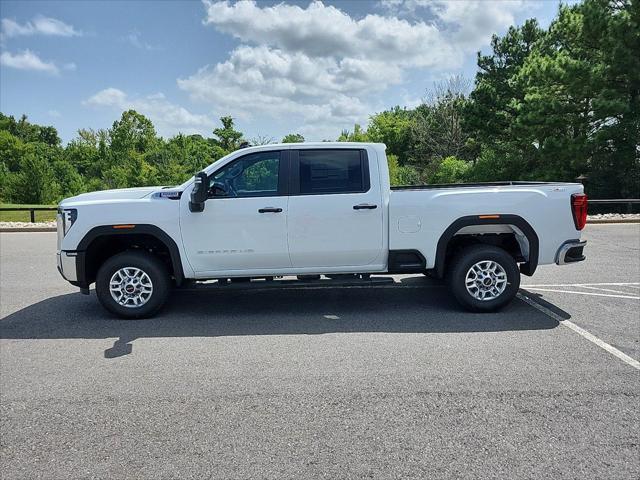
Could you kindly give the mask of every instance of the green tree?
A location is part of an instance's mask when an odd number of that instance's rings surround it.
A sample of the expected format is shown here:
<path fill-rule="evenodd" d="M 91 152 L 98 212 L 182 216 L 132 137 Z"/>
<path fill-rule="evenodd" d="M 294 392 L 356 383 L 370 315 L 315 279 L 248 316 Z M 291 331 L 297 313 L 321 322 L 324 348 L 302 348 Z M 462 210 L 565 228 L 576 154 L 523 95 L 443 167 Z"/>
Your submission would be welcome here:
<path fill-rule="evenodd" d="M 9 200 L 8 196 L 8 191 L 7 191 L 10 174 L 5 164 L 0 161 L 0 201 L 4 201 Z"/>
<path fill-rule="evenodd" d="M 519 154 L 504 150 L 498 153 L 495 148 L 487 147 L 482 147 L 481 152 L 467 173 L 466 180 L 473 182 L 483 182 L 527 179 L 526 173 L 521 170 L 521 158 Z"/>
<path fill-rule="evenodd" d="M 415 119 L 415 115 L 413 111 L 397 106 L 389 110 L 381 112 L 371 116 L 367 129 L 368 138 L 373 142 L 384 143 L 387 148 L 387 153 L 393 155 L 397 156 L 400 165 L 404 165 L 408 161 L 412 148 L 412 131 L 414 127 Z"/>
<path fill-rule="evenodd" d="M 353 132 L 347 130 L 343 130 L 337 141 L 342 142 L 366 142 L 370 141 L 366 131 L 362 129 L 359 124 L 355 124 Z"/>
<path fill-rule="evenodd" d="M 399 163 L 398 157 L 393 154 L 388 154 L 387 159 L 389 170 L 390 180 L 391 186 L 412 185 L 416 185 L 420 183 L 420 177 L 417 171 L 412 167 L 408 165 L 402 166 Z"/>
<path fill-rule="evenodd" d="M 83 178 L 73 166 L 71 163 L 65 160 L 58 160 L 53 163 L 52 168 L 56 184 L 59 186 L 59 190 L 56 192 L 58 196 L 64 198 L 77 195 L 85 191 L 85 183 Z"/>
<path fill-rule="evenodd" d="M 16 121 L 13 116 L 6 116 L 0 112 L 0 131 L 7 131 L 24 142 L 41 142 L 51 146 L 58 146 L 61 142 L 56 129 L 51 126 L 42 126 L 30 123 L 26 115 L 22 115 L 20 119 Z"/>
<path fill-rule="evenodd" d="M 6 130 L 0 130 L 0 161 L 6 168 L 8 172 L 16 172 L 19 168 L 21 159 L 24 151 L 24 142 L 17 137 Z"/>
<path fill-rule="evenodd" d="M 116 121 L 108 132 L 109 141 L 104 163 L 101 167 L 101 175 L 107 188 L 122 188 L 156 184 L 157 170 L 155 166 L 146 161 L 147 157 L 154 153 L 162 144 L 162 140 L 157 137 L 153 124 L 148 118 L 134 110 L 129 110 L 123 113 L 120 120 Z M 101 158 L 100 150 L 107 147 L 99 144 L 98 149 Z"/>
<path fill-rule="evenodd" d="M 524 91 L 517 125 L 523 139 L 537 145 L 537 155 L 527 158 L 526 170 L 543 179 L 574 180 L 577 175 L 586 173 L 589 178 L 588 188 L 598 196 L 636 196 L 640 191 L 640 163 L 638 149 L 640 142 L 640 31 L 639 19 L 640 2 L 623 1 L 587 0 L 577 5 L 560 7 L 558 17 L 553 21 L 545 38 L 533 49 L 515 78 L 517 87 Z"/>
<path fill-rule="evenodd" d="M 99 176 L 102 170 L 102 166 L 106 159 L 102 159 L 100 153 L 98 136 L 92 130 L 80 130 L 77 138 L 71 140 L 65 149 L 64 154 L 65 159 L 82 175 L 87 176 Z"/>
<path fill-rule="evenodd" d="M 477 163 L 469 173 L 470 178 L 486 180 L 504 178 L 574 181 L 578 175 L 587 174 L 587 193 L 601 197 L 636 197 L 640 192 L 640 56 L 640 3 L 636 0 L 586 0 L 582 3 L 570 6 L 562 5 L 547 31 L 540 29 L 535 20 L 528 20 L 522 27 L 510 29 L 504 37 L 493 37 L 491 54 L 478 57 L 479 72 L 465 112 L 465 125 L 471 132 L 470 145 Z"/>
<path fill-rule="evenodd" d="M 157 168 L 157 183 L 164 185 L 179 185 L 196 173 L 223 156 L 225 152 L 220 147 L 209 142 L 200 135 L 185 135 L 179 134 L 165 142 L 162 146 L 147 157 L 147 161 Z"/>
<path fill-rule="evenodd" d="M 6 195 L 8 200 L 15 203 L 38 204 L 42 204 L 53 203 L 58 199 L 60 190 L 53 171 L 45 155 L 42 155 L 38 148 L 29 148 L 22 159 L 19 171 L 9 175 L 6 179 Z"/>
<path fill-rule="evenodd" d="M 55 140 L 48 139 L 49 143 L 40 141 L 44 137 L 40 135 L 41 129 L 39 125 L 30 124 L 23 115 L 17 123 L 13 118 L 0 114 L 0 170 L 2 191 L 0 195 L 3 200 L 20 203 L 39 203 L 43 200 L 54 201 L 59 193 L 59 186 L 56 181 L 51 165 L 61 157 L 62 151 Z M 52 126 L 45 130 L 51 134 Z"/>
<path fill-rule="evenodd" d="M 470 167 L 469 163 L 463 160 L 451 156 L 442 160 L 439 164 L 436 170 L 430 178 L 430 183 L 438 184 L 459 183 L 465 181 Z"/>
<path fill-rule="evenodd" d="M 296 133 L 294 134 L 288 134 L 283 138 L 281 143 L 301 143 L 305 142 L 305 139 L 303 135 Z"/>
<path fill-rule="evenodd" d="M 156 132 L 152 122 L 143 115 L 133 110 L 124 111 L 120 120 L 115 121 L 112 127 L 109 131 L 110 147 L 112 153 L 116 159 L 121 159 L 132 153 L 137 153 L 142 154 L 153 149 L 157 142 Z"/>
<path fill-rule="evenodd" d="M 237 150 L 242 142 L 243 138 L 243 134 L 235 129 L 233 117 L 229 116 L 225 116 L 220 118 L 222 124 L 222 128 L 217 128 L 212 131 L 215 137 L 214 144 L 220 147 L 227 153 Z"/>
<path fill-rule="evenodd" d="M 478 147 L 486 145 L 494 146 L 497 142 L 507 144 L 518 140 L 512 128 L 519 113 L 518 105 L 524 100 L 524 91 L 514 81 L 535 45 L 545 34 L 535 19 L 529 19 L 520 27 L 510 27 L 504 37 L 493 36 L 491 42 L 491 53 L 487 55 L 478 54 L 477 64 L 479 69 L 476 75 L 474 88 L 465 107 L 464 126 L 470 133 L 473 141 Z"/>
<path fill-rule="evenodd" d="M 438 165 L 441 160 L 449 156 L 464 158 L 466 154 L 467 142 L 469 137 L 468 132 L 463 123 L 463 118 L 467 100 L 466 96 L 467 82 L 460 77 L 454 77 L 443 82 L 436 83 L 428 93 L 426 102 L 419 106 L 416 110 L 413 126 L 413 161 L 426 170 L 431 170 Z"/>

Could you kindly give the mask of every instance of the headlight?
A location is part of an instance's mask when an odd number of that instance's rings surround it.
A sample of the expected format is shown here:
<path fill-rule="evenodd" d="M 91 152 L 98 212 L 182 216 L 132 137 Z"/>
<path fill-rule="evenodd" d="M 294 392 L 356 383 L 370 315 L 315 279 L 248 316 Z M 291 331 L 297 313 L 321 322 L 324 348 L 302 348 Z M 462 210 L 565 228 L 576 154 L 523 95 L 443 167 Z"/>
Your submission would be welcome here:
<path fill-rule="evenodd" d="M 75 222 L 77 218 L 77 209 L 61 209 L 60 212 L 62 222 L 62 226 L 63 234 L 66 235 L 69 230 Z"/>

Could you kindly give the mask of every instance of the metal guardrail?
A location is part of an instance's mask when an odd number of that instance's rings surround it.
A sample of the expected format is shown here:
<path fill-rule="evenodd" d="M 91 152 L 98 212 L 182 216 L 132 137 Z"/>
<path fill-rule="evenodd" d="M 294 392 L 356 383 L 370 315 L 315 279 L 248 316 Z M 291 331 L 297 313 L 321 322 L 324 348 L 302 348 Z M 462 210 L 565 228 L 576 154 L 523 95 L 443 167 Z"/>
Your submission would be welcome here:
<path fill-rule="evenodd" d="M 633 204 L 640 204 L 640 199 L 589 199 L 587 203 L 596 205 L 599 204 L 626 204 L 628 212 L 631 213 Z M 35 224 L 35 211 L 57 211 L 57 207 L 0 207 L 0 211 L 29 211 L 30 215 L 30 222 Z"/>
<path fill-rule="evenodd" d="M 29 211 L 30 215 L 30 222 L 35 224 L 35 211 L 56 211 L 59 209 L 56 207 L 0 207 L 0 211 Z"/>
<path fill-rule="evenodd" d="M 633 209 L 633 204 L 640 204 L 640 199 L 589 199 L 588 204 L 598 205 L 601 204 L 627 204 L 627 213 L 632 213 Z"/>

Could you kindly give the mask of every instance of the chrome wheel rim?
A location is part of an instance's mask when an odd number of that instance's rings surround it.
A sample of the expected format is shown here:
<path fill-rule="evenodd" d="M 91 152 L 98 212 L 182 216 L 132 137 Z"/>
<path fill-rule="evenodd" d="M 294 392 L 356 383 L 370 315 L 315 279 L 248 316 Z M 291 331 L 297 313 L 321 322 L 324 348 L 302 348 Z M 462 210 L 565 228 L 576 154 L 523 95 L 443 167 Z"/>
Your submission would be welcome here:
<path fill-rule="evenodd" d="M 136 267 L 125 267 L 118 270 L 112 275 L 109 285 L 110 293 L 114 301 L 120 305 L 127 308 L 139 308 L 148 302 L 153 293 L 153 284 L 148 274 L 142 270 Z"/>
<path fill-rule="evenodd" d="M 469 294 L 476 299 L 482 301 L 488 301 L 496 299 L 505 291 L 507 284 L 507 274 L 503 267 L 495 261 L 483 260 L 471 266 L 466 275 L 465 282 L 466 288 Z"/>

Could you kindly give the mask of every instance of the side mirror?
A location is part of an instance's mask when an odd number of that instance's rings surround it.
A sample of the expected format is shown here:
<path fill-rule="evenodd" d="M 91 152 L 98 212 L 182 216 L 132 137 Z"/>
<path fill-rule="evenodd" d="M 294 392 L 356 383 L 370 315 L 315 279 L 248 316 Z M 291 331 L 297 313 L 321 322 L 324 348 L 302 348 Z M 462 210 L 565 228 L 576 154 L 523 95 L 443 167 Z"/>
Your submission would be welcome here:
<path fill-rule="evenodd" d="M 208 196 L 208 175 L 204 172 L 198 172 L 195 177 L 195 184 L 190 197 L 189 208 L 191 212 L 202 212 L 205 206 L 205 202 Z"/>

